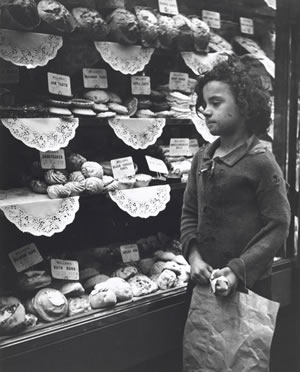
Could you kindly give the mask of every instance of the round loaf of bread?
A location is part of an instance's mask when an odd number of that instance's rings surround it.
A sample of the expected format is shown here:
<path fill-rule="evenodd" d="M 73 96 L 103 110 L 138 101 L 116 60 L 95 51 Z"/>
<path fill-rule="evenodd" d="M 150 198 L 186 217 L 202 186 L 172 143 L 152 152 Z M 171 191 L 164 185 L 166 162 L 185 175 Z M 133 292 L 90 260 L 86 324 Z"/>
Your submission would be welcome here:
<path fill-rule="evenodd" d="M 94 288 L 97 284 L 105 282 L 105 281 L 110 278 L 107 275 L 103 274 L 98 274 L 88 279 L 87 280 L 84 284 L 84 286 L 85 290 L 89 291 Z"/>
<path fill-rule="evenodd" d="M 87 295 L 84 295 L 82 296 L 71 298 L 68 299 L 68 315 L 71 316 L 77 315 L 81 313 L 87 312 L 87 311 L 91 310 L 91 308 L 88 297 Z"/>
<path fill-rule="evenodd" d="M 115 277 L 116 278 L 110 278 L 104 282 L 96 285 L 94 289 L 97 290 L 107 289 L 111 289 L 115 294 L 117 298 L 118 301 L 124 301 L 132 299 L 133 293 L 132 295 L 132 290 L 129 284 L 123 279 Z"/>
<path fill-rule="evenodd" d="M 170 16 L 164 15 L 159 15 L 158 20 L 158 39 L 160 47 L 166 49 L 173 49 L 175 46 L 176 39 L 177 37 L 178 31 L 175 25 L 174 19 Z"/>
<path fill-rule="evenodd" d="M 103 175 L 103 169 L 101 165 L 99 163 L 91 161 L 86 161 L 86 162 L 82 164 L 81 169 L 82 174 L 87 178 L 90 177 L 95 177 L 101 179 L 102 179 Z"/>
<path fill-rule="evenodd" d="M 67 163 L 67 167 L 69 171 L 80 171 L 81 169 L 82 164 L 86 162 L 87 160 L 86 158 L 81 155 L 77 153 L 72 153 L 67 157 L 66 161 Z M 80 181 L 78 180 L 71 180 L 70 178 L 70 181 Z"/>
<path fill-rule="evenodd" d="M 197 17 L 193 16 L 190 20 L 191 20 L 191 26 L 193 35 L 194 43 L 194 49 L 199 52 L 203 51 L 207 49 L 210 38 L 210 29 L 208 25 Z"/>
<path fill-rule="evenodd" d="M 63 318 L 67 315 L 68 311 L 68 302 L 65 296 L 59 291 L 55 289 L 51 288 L 44 288 L 39 291 L 35 296 L 33 302 L 34 307 L 37 313 L 42 320 L 49 322 Z"/>
<path fill-rule="evenodd" d="M 117 303 L 117 299 L 116 295 L 113 290 L 112 290 L 108 288 L 97 288 L 99 289 L 95 289 L 90 293 L 89 298 L 89 302 L 92 308 L 96 309 L 99 308 L 103 308 L 113 306 Z"/>
<path fill-rule="evenodd" d="M 156 47 L 158 42 L 158 21 L 156 16 L 153 11 L 140 7 L 136 7 L 136 11 L 139 29 L 140 30 L 141 42 L 144 47 Z"/>
<path fill-rule="evenodd" d="M 109 34 L 108 36 L 111 41 L 117 42 L 123 44 L 135 44 L 138 39 L 138 26 L 136 16 L 132 13 L 127 10 L 122 8 L 117 8 L 107 17 L 107 21 L 109 30 Z"/>
<path fill-rule="evenodd" d="M 129 279 L 138 273 L 138 271 L 136 267 L 132 266 L 125 266 L 120 268 L 115 271 L 114 270 L 113 276 L 116 277 L 123 278 L 121 279 L 127 280 Z"/>
<path fill-rule="evenodd" d="M 76 26 L 74 18 L 66 7 L 60 3 L 54 0 L 43 0 L 38 3 L 38 11 L 39 15 L 43 22 L 44 22 L 52 29 L 61 33 L 70 33 L 74 31 Z"/>
<path fill-rule="evenodd" d="M 108 32 L 108 28 L 106 23 L 98 11 L 94 9 L 81 7 L 77 7 L 72 9 L 72 14 L 76 22 L 78 29 L 83 33 L 91 35 L 92 38 L 98 40 L 104 40 Z"/>
<path fill-rule="evenodd" d="M 71 195 L 71 191 L 63 185 L 50 185 L 52 186 L 48 186 L 47 191 L 49 198 L 53 199 L 58 198 L 65 198 L 70 196 Z"/>
<path fill-rule="evenodd" d="M 164 290 L 167 289 L 175 287 L 177 280 L 176 274 L 173 271 L 169 270 L 163 270 L 157 280 L 157 284 L 159 288 Z"/>
<path fill-rule="evenodd" d="M 85 189 L 86 193 L 91 194 L 97 194 L 102 193 L 104 188 L 102 179 L 95 177 L 90 177 L 86 179 L 85 185 Z"/>
<path fill-rule="evenodd" d="M 47 189 L 48 185 L 43 181 L 38 179 L 35 179 L 30 182 L 30 189 L 34 192 L 40 194 L 47 194 Z"/>
<path fill-rule="evenodd" d="M 138 274 L 128 280 L 129 285 L 130 284 L 133 294 L 134 297 L 138 297 L 152 293 L 158 290 L 158 286 L 157 285 L 153 280 L 146 276 L 142 274 Z"/>
<path fill-rule="evenodd" d="M 44 175 L 45 182 L 49 185 L 63 184 L 67 182 L 67 176 L 62 171 L 58 170 L 51 169 L 47 171 L 46 171 Z"/>
<path fill-rule="evenodd" d="M 80 182 L 78 183 L 85 181 L 85 177 L 84 176 L 81 172 L 82 171 L 73 171 L 75 172 L 71 172 L 69 175 L 68 181 L 71 182 Z"/>

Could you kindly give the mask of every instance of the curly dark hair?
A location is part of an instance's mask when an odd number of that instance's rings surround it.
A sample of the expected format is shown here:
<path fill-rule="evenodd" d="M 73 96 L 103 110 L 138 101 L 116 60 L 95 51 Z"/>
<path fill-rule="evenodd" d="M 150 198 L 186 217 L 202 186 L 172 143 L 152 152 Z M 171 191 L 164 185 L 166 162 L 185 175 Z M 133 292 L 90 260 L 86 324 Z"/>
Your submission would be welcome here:
<path fill-rule="evenodd" d="M 263 87 L 260 77 L 249 71 L 239 58 L 231 56 L 225 61 L 219 63 L 211 70 L 199 79 L 196 87 L 197 99 L 196 108 L 198 112 L 200 107 L 205 105 L 203 94 L 203 89 L 206 84 L 211 81 L 218 81 L 226 83 L 229 85 L 242 115 L 246 116 L 246 125 L 249 133 L 259 135 L 266 134 L 271 122 L 271 109 L 269 92 Z"/>

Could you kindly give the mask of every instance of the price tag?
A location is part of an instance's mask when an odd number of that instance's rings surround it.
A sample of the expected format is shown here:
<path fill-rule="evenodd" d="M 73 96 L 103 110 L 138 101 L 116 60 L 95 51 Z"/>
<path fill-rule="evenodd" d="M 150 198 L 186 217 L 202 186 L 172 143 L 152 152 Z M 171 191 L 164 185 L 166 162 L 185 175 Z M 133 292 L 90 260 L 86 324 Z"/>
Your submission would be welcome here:
<path fill-rule="evenodd" d="M 190 155 L 189 146 L 189 139 L 187 138 L 171 138 L 170 141 L 170 156 L 186 156 Z"/>
<path fill-rule="evenodd" d="M 164 174 L 168 174 L 168 170 L 166 165 L 163 161 L 163 160 L 151 157 L 152 156 L 145 156 L 148 166 L 149 170 L 154 172 Z"/>
<path fill-rule="evenodd" d="M 131 79 L 131 91 L 133 95 L 150 95 L 151 93 L 151 86 L 150 77 L 148 76 L 132 76 Z"/>
<path fill-rule="evenodd" d="M 51 260 L 51 271 L 52 277 L 56 279 L 69 280 L 79 280 L 79 265 L 77 261 L 70 260 L 52 259 Z"/>
<path fill-rule="evenodd" d="M 159 11 L 162 13 L 174 15 L 176 15 L 180 12 L 178 10 L 177 1 L 175 0 L 159 0 Z"/>
<path fill-rule="evenodd" d="M 63 149 L 59 149 L 61 150 L 54 151 L 40 152 L 40 157 L 41 165 L 42 169 L 65 169 L 66 165 L 65 154 Z"/>
<path fill-rule="evenodd" d="M 248 18 L 240 17 L 240 29 L 242 33 L 247 34 L 253 35 L 254 33 L 254 23 L 252 19 Z"/>
<path fill-rule="evenodd" d="M 83 76 L 84 88 L 99 88 L 104 89 L 108 88 L 108 86 L 107 73 L 105 69 L 84 68 L 83 68 Z"/>
<path fill-rule="evenodd" d="M 172 90 L 187 91 L 188 89 L 189 75 L 186 73 L 174 72 L 170 72 L 169 77 L 169 89 Z"/>
<path fill-rule="evenodd" d="M 19 82 L 19 67 L 9 62 L 2 59 L 0 59 L 0 84 L 18 84 Z"/>
<path fill-rule="evenodd" d="M 120 250 L 123 262 L 126 263 L 130 262 L 139 261 L 140 259 L 139 250 L 137 244 L 130 244 L 128 245 L 124 245 L 120 246 Z"/>
<path fill-rule="evenodd" d="M 206 10 L 202 10 L 202 20 L 207 23 L 209 27 L 217 29 L 220 29 L 221 27 L 221 22 L 220 13 Z"/>
<path fill-rule="evenodd" d="M 69 97 L 72 96 L 71 88 L 71 84 L 70 77 L 65 75 L 56 74 L 48 72 L 48 89 L 51 94 L 60 95 Z"/>
<path fill-rule="evenodd" d="M 133 160 L 131 156 L 127 157 L 121 158 L 111 160 L 111 164 L 112 168 L 113 176 L 115 179 L 119 179 L 132 176 L 135 174 L 134 165 Z"/>
<path fill-rule="evenodd" d="M 199 147 L 198 140 L 196 139 L 190 139 L 189 142 L 189 148 L 192 155 L 193 155 L 198 151 Z"/>
<path fill-rule="evenodd" d="M 30 244 L 24 246 L 8 254 L 9 257 L 11 261 L 17 272 L 20 272 L 25 270 L 43 261 L 43 259 L 34 243 L 30 243 Z"/>

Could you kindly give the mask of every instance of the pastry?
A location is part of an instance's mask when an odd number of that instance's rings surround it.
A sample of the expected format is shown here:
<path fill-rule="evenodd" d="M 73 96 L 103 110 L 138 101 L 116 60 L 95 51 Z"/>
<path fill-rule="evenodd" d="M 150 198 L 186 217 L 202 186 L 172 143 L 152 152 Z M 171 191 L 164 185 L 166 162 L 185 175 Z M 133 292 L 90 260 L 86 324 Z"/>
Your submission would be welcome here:
<path fill-rule="evenodd" d="M 136 174 L 135 177 L 135 187 L 144 187 L 148 186 L 152 178 L 150 175 L 144 174 Z"/>
<path fill-rule="evenodd" d="M 150 99 L 144 98 L 139 98 L 138 101 L 138 108 L 139 110 L 144 109 L 149 109 L 152 105 L 152 103 Z"/>
<path fill-rule="evenodd" d="M 138 99 L 135 97 L 131 97 L 124 101 L 124 106 L 126 106 L 128 111 L 128 116 L 130 117 L 134 116 L 137 110 L 138 106 Z"/>
<path fill-rule="evenodd" d="M 1 307 L 0 310 L 0 335 L 6 335 L 15 333 L 25 328 L 26 327 L 25 322 L 25 309 L 23 305 L 19 302 L 20 303 L 15 303 Z"/>
<path fill-rule="evenodd" d="M 39 317 L 44 321 L 49 322 L 64 318 L 68 312 L 68 302 L 65 296 L 59 291 L 55 289 L 51 288 L 44 288 L 39 291 L 35 296 L 33 300 L 33 304 L 36 311 Z"/>
<path fill-rule="evenodd" d="M 19 275 L 17 279 L 17 286 L 20 290 L 25 291 L 30 291 L 38 289 L 49 286 L 51 284 L 52 280 L 51 276 L 46 273 L 45 271 L 39 270 L 28 270 Z"/>
<path fill-rule="evenodd" d="M 48 110 L 49 110 L 49 114 L 56 116 L 65 116 L 67 117 L 72 116 L 72 112 L 67 108 L 61 107 L 49 107 Z"/>
<path fill-rule="evenodd" d="M 163 270 L 157 280 L 157 284 L 159 288 L 164 290 L 167 289 L 172 288 L 176 285 L 177 279 L 176 275 L 173 271 L 169 270 Z"/>
<path fill-rule="evenodd" d="M 107 275 L 103 274 L 98 274 L 88 279 L 84 283 L 84 288 L 88 291 L 94 288 L 96 284 L 98 284 L 106 281 L 106 280 L 110 278 Z"/>
<path fill-rule="evenodd" d="M 82 164 L 86 162 L 87 160 L 86 158 L 81 155 L 77 153 L 72 153 L 67 157 L 66 161 L 67 163 L 67 167 L 69 171 L 80 171 L 81 169 Z M 80 181 L 78 180 L 71 180 L 74 181 Z"/>
<path fill-rule="evenodd" d="M 48 186 L 47 191 L 48 196 L 52 199 L 59 198 L 65 198 L 70 196 L 71 194 L 71 192 L 69 188 L 67 188 L 63 185 L 50 185 L 52 186 Z"/>
<path fill-rule="evenodd" d="M 151 268 L 149 273 L 151 276 L 156 274 L 160 274 L 163 271 L 165 263 L 164 261 L 159 261 L 155 262 Z"/>
<path fill-rule="evenodd" d="M 0 297 L 0 309 L 7 306 L 16 305 L 20 303 L 20 300 L 17 298 L 12 296 L 8 296 L 6 297 Z"/>
<path fill-rule="evenodd" d="M 190 19 L 191 23 L 191 27 L 193 36 L 194 45 L 194 49 L 199 52 L 203 51 L 207 49 L 210 38 L 210 29 L 208 25 L 197 17 L 193 15 Z"/>
<path fill-rule="evenodd" d="M 118 179 L 118 188 L 119 190 L 126 189 L 130 189 L 134 187 L 135 183 L 135 177 L 128 177 L 124 178 Z"/>
<path fill-rule="evenodd" d="M 129 284 L 125 280 L 120 278 L 114 277 L 115 278 L 110 278 L 104 282 L 99 284 L 96 284 L 94 289 L 96 290 L 103 289 L 110 289 L 114 292 L 116 296 L 118 301 L 124 301 L 132 299 L 132 290 Z"/>
<path fill-rule="evenodd" d="M 148 109 L 141 109 L 136 112 L 136 117 L 139 118 L 152 118 L 156 117 L 156 114 L 152 111 Z"/>
<path fill-rule="evenodd" d="M 96 178 L 102 179 L 103 175 L 103 169 L 101 165 L 99 163 L 91 161 L 86 161 L 86 162 L 82 164 L 81 169 L 82 174 L 87 178 L 90 177 L 98 177 Z"/>
<path fill-rule="evenodd" d="M 148 275 L 149 274 L 151 269 L 155 262 L 156 261 L 152 258 L 144 258 L 139 261 L 139 266 L 140 270 L 144 275 Z"/>
<path fill-rule="evenodd" d="M 80 314 L 88 311 L 92 309 L 91 308 L 88 297 L 87 295 L 83 295 L 83 296 L 71 298 L 68 299 L 68 316 L 72 316 Z"/>
<path fill-rule="evenodd" d="M 58 2 L 53 0 L 41 0 L 37 6 L 39 15 L 42 21 L 49 25 L 52 30 L 64 33 L 70 33 L 74 31 L 76 26 L 75 21 L 73 17 L 69 11 L 65 6 Z"/>
<path fill-rule="evenodd" d="M 72 14 L 76 22 L 78 30 L 93 37 L 93 39 L 100 40 L 104 40 L 108 32 L 108 28 L 106 23 L 98 11 L 94 9 L 81 7 L 77 7 L 72 9 Z"/>
<path fill-rule="evenodd" d="M 97 115 L 96 114 L 92 109 L 88 108 L 82 108 L 74 107 L 76 108 L 72 108 L 72 112 L 74 115 L 81 116 L 88 116 L 92 117 Z"/>
<path fill-rule="evenodd" d="M 130 284 L 133 294 L 134 297 L 138 297 L 152 293 L 158 290 L 158 287 L 156 283 L 148 277 L 142 274 L 138 274 L 128 280 L 129 285 Z"/>
<path fill-rule="evenodd" d="M 107 93 L 109 96 L 109 102 L 112 103 L 122 104 L 122 100 L 116 93 L 109 91 L 107 91 Z"/>
<path fill-rule="evenodd" d="M 136 7 L 135 9 L 137 17 L 140 34 L 141 42 L 144 47 L 157 47 L 158 43 L 158 36 L 159 32 L 158 27 L 159 26 L 157 18 L 153 11 L 151 9 L 147 9 L 140 7 Z"/>
<path fill-rule="evenodd" d="M 5 2 L 2 6 L 1 10 L 2 10 L 1 18 L 2 28 L 11 28 L 19 30 L 31 31 L 35 29 L 39 25 L 41 20 L 38 11 L 36 3 L 34 0 L 11 0 Z"/>
<path fill-rule="evenodd" d="M 81 194 L 82 192 L 86 190 L 86 180 L 79 182 L 72 181 L 74 182 L 67 182 L 64 186 L 69 192 L 70 190 L 70 196 L 77 196 Z"/>
<path fill-rule="evenodd" d="M 123 44 L 135 44 L 138 39 L 138 28 L 136 16 L 132 13 L 125 9 L 119 8 L 113 11 L 107 18 L 107 20 L 109 31 L 109 40 Z"/>
<path fill-rule="evenodd" d="M 173 49 L 175 46 L 175 42 L 177 37 L 178 31 L 176 27 L 175 28 L 175 23 L 173 17 L 165 15 L 159 15 L 158 18 L 158 39 L 160 47 L 166 49 Z"/>
<path fill-rule="evenodd" d="M 46 102 L 50 105 L 56 107 L 60 107 L 67 108 L 71 107 L 72 103 L 70 100 L 65 100 L 67 101 L 54 99 L 49 98 Z"/>
<path fill-rule="evenodd" d="M 93 290 L 92 291 L 89 296 L 89 302 L 92 308 L 96 309 L 99 308 L 103 308 L 113 306 L 117 303 L 117 299 L 116 295 L 113 290 L 112 290 L 108 288 L 98 288 Z"/>
<path fill-rule="evenodd" d="M 106 104 L 102 103 L 94 103 L 93 108 L 94 111 L 97 112 L 107 112 L 108 110 L 108 106 Z"/>
<path fill-rule="evenodd" d="M 264 57 L 265 55 L 265 53 L 257 43 L 253 40 L 249 38 L 242 36 L 237 36 L 234 38 L 234 42 L 243 48 L 246 53 L 249 53 L 260 57 Z"/>
<path fill-rule="evenodd" d="M 24 324 L 26 328 L 33 327 L 35 327 L 38 321 L 38 319 L 36 315 L 32 314 L 25 314 L 25 320 Z"/>
<path fill-rule="evenodd" d="M 104 175 L 103 178 L 103 186 L 106 187 L 109 185 L 113 182 L 114 182 L 114 178 L 112 176 Z"/>
<path fill-rule="evenodd" d="M 128 115 L 128 111 L 127 107 L 124 106 L 117 103 L 109 102 L 108 105 L 109 110 L 118 113 L 116 114 L 124 115 Z"/>
<path fill-rule="evenodd" d="M 83 94 L 84 98 L 88 99 L 95 102 L 96 104 L 103 103 L 107 103 L 109 100 L 109 96 L 107 92 L 103 90 L 97 89 L 92 89 L 94 90 L 89 90 L 84 92 Z"/>
<path fill-rule="evenodd" d="M 44 175 L 45 182 L 49 185 L 63 184 L 67 182 L 67 178 L 64 172 L 63 172 L 59 170 L 49 169 L 51 170 L 46 171 Z"/>
<path fill-rule="evenodd" d="M 69 176 L 68 181 L 71 182 L 81 182 L 85 181 L 85 177 L 84 176 L 81 172 L 82 171 L 74 171 L 69 174 Z M 80 167 L 81 169 L 81 166 Z"/>
<path fill-rule="evenodd" d="M 30 188 L 33 192 L 41 194 L 47 194 L 47 189 L 48 185 L 43 181 L 41 180 L 35 179 L 30 182 Z"/>
<path fill-rule="evenodd" d="M 73 107 L 82 108 L 93 108 L 94 106 L 94 102 L 88 99 L 73 98 L 71 102 Z"/>
<path fill-rule="evenodd" d="M 232 47 L 230 43 L 221 36 L 213 32 L 210 32 L 210 36 L 209 47 L 212 51 L 217 52 L 232 51 Z"/>
<path fill-rule="evenodd" d="M 61 293 L 67 297 L 77 297 L 83 295 L 85 292 L 83 287 L 80 282 L 76 282 L 70 281 L 62 284 L 58 284 L 57 287 L 57 288 Z"/>
<path fill-rule="evenodd" d="M 179 265 L 174 261 L 167 261 L 164 266 L 163 269 L 164 270 L 169 270 L 173 271 L 176 275 L 180 275 L 181 273 L 181 269 Z"/>
<path fill-rule="evenodd" d="M 98 194 L 102 192 L 104 187 L 102 179 L 95 177 L 90 177 L 86 179 L 85 185 L 85 189 L 86 193 L 91 194 Z"/>
<path fill-rule="evenodd" d="M 97 114 L 97 118 L 112 118 L 116 116 L 116 113 L 114 112 L 109 111 L 105 112 L 101 112 Z"/>
<path fill-rule="evenodd" d="M 126 280 L 127 280 L 137 274 L 138 272 L 137 268 L 133 266 L 125 266 L 116 270 L 113 274 L 114 277 L 118 277 L 123 279 Z"/>
<path fill-rule="evenodd" d="M 178 14 L 173 17 L 174 25 L 175 29 L 176 27 L 177 33 L 176 40 L 177 48 L 182 51 L 193 51 L 194 47 L 194 36 L 192 30 L 192 23 L 190 19 L 181 14 Z"/>

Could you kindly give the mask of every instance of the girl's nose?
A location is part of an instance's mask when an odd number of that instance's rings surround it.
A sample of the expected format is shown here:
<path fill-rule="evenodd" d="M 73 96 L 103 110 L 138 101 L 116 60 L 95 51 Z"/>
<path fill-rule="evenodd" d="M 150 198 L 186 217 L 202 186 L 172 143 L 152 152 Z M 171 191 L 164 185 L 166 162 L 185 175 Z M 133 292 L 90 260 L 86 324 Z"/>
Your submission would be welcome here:
<path fill-rule="evenodd" d="M 212 114 L 211 110 L 207 105 L 205 109 L 203 109 L 202 114 L 206 117 L 210 117 Z"/>

